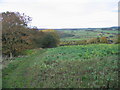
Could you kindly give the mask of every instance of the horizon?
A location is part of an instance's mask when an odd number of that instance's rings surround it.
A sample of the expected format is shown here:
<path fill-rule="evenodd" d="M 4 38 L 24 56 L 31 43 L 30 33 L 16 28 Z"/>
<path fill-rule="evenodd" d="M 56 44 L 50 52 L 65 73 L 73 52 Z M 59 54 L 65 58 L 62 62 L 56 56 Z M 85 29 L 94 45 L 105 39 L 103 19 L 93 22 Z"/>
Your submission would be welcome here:
<path fill-rule="evenodd" d="M 16 12 L 25 13 L 25 15 L 32 17 L 32 21 L 28 24 L 29 27 L 33 27 L 35 26 L 38 28 L 56 29 L 67 28 L 104 28 L 109 27 L 118 26 L 118 4 L 119 0 L 83 0 L 44 0 L 30 0 L 32 1 L 26 0 L 27 1 L 21 0 L 1 0 L 0 3 L 1 12 L 7 12 L 5 11 Z"/>
<path fill-rule="evenodd" d="M 40 30 L 41 29 L 41 30 L 44 29 L 91 29 L 93 27 L 81 28 L 68 28 L 70 27 L 66 28 L 36 28 Z M 97 29 L 102 28 L 120 28 L 120 26 L 114 26 L 110 27 L 100 27 Z M 33 28 L 32 26 L 31 28 Z"/>

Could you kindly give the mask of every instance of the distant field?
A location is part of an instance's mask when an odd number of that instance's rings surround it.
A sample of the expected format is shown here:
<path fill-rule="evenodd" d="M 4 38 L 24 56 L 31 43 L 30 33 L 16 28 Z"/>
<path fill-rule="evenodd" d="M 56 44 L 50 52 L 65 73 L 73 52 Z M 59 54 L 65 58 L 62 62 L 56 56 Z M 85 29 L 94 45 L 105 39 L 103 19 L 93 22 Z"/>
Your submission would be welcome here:
<path fill-rule="evenodd" d="M 86 40 L 86 38 L 61 38 L 61 41 L 75 41 L 82 40 Z"/>
<path fill-rule="evenodd" d="M 109 30 L 101 30 L 102 32 L 109 33 L 116 33 L 116 34 L 120 33 L 120 31 L 114 30 L 115 31 Z"/>
<path fill-rule="evenodd" d="M 100 37 L 103 36 L 107 37 L 114 36 L 111 38 L 114 38 L 116 34 L 117 35 L 118 34 L 118 30 L 72 30 L 74 31 L 70 30 L 62 30 L 60 31 L 65 33 L 75 35 L 73 36 L 72 36 L 68 37 L 70 36 L 63 38 L 61 38 L 61 41 L 71 41 L 82 40 L 86 40 L 92 38 Z"/>
<path fill-rule="evenodd" d="M 11 61 L 11 62 L 7 67 L 3 69 L 3 88 L 13 88 L 11 87 L 18 88 L 26 88 L 24 87 L 31 88 L 80 88 L 91 88 L 110 87 L 117 87 L 118 81 L 118 68 L 117 64 L 118 60 L 118 44 L 92 44 L 90 45 L 85 45 L 65 46 L 54 48 L 45 49 L 39 50 L 34 50 L 34 54 L 29 55 L 26 57 L 21 57 Z"/>

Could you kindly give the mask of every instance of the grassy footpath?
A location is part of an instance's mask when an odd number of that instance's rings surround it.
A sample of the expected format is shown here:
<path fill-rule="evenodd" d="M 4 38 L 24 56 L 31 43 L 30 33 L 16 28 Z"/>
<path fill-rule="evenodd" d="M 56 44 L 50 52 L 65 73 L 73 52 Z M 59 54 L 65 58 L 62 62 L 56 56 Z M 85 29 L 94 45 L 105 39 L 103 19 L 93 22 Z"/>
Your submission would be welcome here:
<path fill-rule="evenodd" d="M 13 87 L 22 88 L 26 88 L 24 87 L 31 88 L 58 88 L 62 87 L 67 88 L 93 88 L 112 87 L 117 87 L 118 79 L 118 69 L 117 65 L 118 59 L 118 45 L 112 45 L 114 44 L 109 45 L 105 44 L 101 44 L 100 45 L 96 45 L 76 46 L 68 46 L 53 48 L 40 50 L 36 50 L 36 52 L 26 57 L 17 58 L 10 63 L 4 70 L 3 68 L 3 88 L 15 88 Z"/>

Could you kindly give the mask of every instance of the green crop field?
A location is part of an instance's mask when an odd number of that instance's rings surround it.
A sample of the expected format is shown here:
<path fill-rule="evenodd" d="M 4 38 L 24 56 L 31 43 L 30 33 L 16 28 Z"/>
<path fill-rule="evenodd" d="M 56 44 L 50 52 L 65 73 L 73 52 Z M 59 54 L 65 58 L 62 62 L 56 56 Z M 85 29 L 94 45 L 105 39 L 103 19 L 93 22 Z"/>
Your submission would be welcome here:
<path fill-rule="evenodd" d="M 118 59 L 118 55 L 119 53 L 118 48 L 118 44 L 92 44 L 90 45 L 83 45 L 63 46 L 55 48 L 51 48 L 38 50 L 34 50 L 33 49 L 34 53 L 32 53 L 26 57 L 22 57 L 16 58 L 9 63 L 3 70 L 3 88 L 111 88 L 118 87 L 118 65 L 117 67 Z"/>

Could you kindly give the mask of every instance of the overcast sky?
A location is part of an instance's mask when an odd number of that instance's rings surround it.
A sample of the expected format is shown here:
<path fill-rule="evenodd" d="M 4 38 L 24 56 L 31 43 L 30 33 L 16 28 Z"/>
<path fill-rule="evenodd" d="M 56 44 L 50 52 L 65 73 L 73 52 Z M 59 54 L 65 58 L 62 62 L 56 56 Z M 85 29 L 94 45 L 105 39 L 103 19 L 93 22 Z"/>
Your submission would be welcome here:
<path fill-rule="evenodd" d="M 32 22 L 29 24 L 32 26 L 36 26 L 39 28 L 86 28 L 103 27 L 107 27 L 118 26 L 118 4 L 119 0 L 0 0 L 0 12 L 11 11 L 17 12 L 24 13 L 29 16 L 32 17 Z"/>

